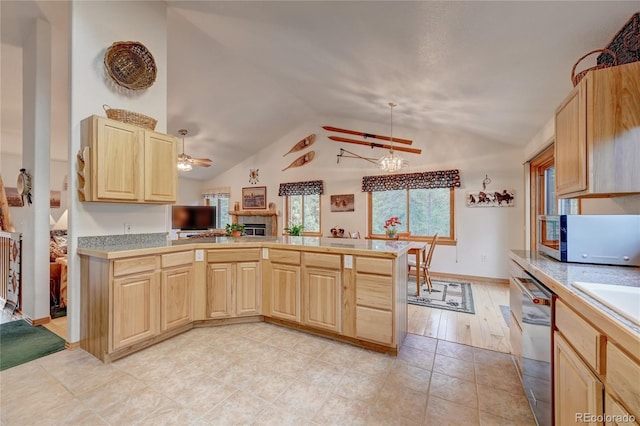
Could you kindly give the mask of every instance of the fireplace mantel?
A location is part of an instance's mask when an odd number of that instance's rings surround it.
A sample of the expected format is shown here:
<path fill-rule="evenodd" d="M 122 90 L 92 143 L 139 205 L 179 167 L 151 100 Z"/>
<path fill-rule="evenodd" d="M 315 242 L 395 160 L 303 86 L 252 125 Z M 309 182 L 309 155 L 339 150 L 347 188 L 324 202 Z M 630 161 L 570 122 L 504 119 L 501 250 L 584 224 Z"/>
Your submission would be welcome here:
<path fill-rule="evenodd" d="M 275 209 L 275 205 L 270 205 L 270 208 L 267 210 L 230 210 L 229 214 L 232 218 L 232 223 L 248 223 L 244 218 L 253 217 L 261 217 L 261 223 L 264 223 L 264 219 L 271 217 L 270 223 L 265 223 L 271 236 L 277 236 L 277 212 Z M 241 217 L 244 219 L 239 219 Z"/>

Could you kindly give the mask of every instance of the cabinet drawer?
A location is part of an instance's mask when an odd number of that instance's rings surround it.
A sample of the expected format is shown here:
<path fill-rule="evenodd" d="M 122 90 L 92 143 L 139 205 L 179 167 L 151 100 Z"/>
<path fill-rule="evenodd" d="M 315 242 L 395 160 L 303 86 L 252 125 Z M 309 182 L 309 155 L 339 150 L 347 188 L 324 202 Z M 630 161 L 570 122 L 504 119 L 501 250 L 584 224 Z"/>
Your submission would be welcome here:
<path fill-rule="evenodd" d="M 556 310 L 556 328 L 564 335 L 567 340 L 587 362 L 590 366 L 600 373 L 603 373 L 601 355 L 602 345 L 605 337 L 563 303 L 557 299 Z"/>
<path fill-rule="evenodd" d="M 392 259 L 383 259 L 367 257 L 357 257 L 355 266 L 356 272 L 361 273 L 375 274 L 391 276 L 393 271 L 392 266 Z"/>
<path fill-rule="evenodd" d="M 301 256 L 299 251 L 284 250 L 276 249 L 269 249 L 269 258 L 271 262 L 298 265 L 300 265 L 301 261 Z"/>
<path fill-rule="evenodd" d="M 356 304 L 381 309 L 390 310 L 392 306 L 392 283 L 390 277 L 385 277 L 372 275 L 358 274 L 356 276 Z"/>
<path fill-rule="evenodd" d="M 193 263 L 194 255 L 193 251 L 186 251 L 182 252 L 163 254 L 161 257 L 161 262 L 162 268 L 174 267 L 184 265 L 189 265 Z"/>
<path fill-rule="evenodd" d="M 605 412 L 609 417 L 604 424 L 607 426 L 638 426 L 638 423 L 635 421 L 631 421 L 631 414 L 623 407 L 611 396 L 607 393 L 605 393 Z"/>
<path fill-rule="evenodd" d="M 358 306 L 356 309 L 356 337 L 373 341 L 384 344 L 391 345 L 393 341 L 393 321 L 392 312 Z"/>
<path fill-rule="evenodd" d="M 148 271 L 152 271 L 158 267 L 158 256 L 143 256 L 113 261 L 114 271 L 114 277 Z"/>
<path fill-rule="evenodd" d="M 260 251 L 259 247 L 254 249 L 228 249 L 208 250 L 207 255 L 207 259 L 209 263 L 216 262 L 224 262 L 247 261 L 260 261 Z"/>
<path fill-rule="evenodd" d="M 640 383 L 640 365 L 624 353 L 614 344 L 608 342 L 606 350 L 607 361 L 606 382 L 607 387 L 615 391 L 620 397 L 622 402 L 629 408 L 630 412 L 636 416 L 640 416 L 640 388 L 638 384 Z"/>
<path fill-rule="evenodd" d="M 304 260 L 305 266 L 310 267 L 315 267 L 327 269 L 341 269 L 341 255 L 330 254 L 310 253 L 304 253 Z"/>

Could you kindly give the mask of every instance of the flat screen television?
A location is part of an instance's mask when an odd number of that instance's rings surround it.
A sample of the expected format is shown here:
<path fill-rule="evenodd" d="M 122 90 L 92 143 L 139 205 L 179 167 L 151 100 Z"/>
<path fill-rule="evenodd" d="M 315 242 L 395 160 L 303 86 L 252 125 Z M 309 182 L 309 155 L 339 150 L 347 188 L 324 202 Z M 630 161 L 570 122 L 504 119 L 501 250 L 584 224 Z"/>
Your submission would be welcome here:
<path fill-rule="evenodd" d="M 172 229 L 189 230 L 204 230 L 212 228 L 216 228 L 216 206 L 172 206 Z"/>

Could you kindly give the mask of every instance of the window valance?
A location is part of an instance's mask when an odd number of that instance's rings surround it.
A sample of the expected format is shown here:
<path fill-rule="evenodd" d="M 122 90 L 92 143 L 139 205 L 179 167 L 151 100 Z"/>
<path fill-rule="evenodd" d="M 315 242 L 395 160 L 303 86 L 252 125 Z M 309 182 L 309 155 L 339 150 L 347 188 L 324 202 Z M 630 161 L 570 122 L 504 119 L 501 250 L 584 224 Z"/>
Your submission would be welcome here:
<path fill-rule="evenodd" d="M 299 182 L 285 183 L 281 183 L 279 189 L 279 196 L 303 195 L 307 195 L 322 194 L 324 193 L 322 180 L 316 180 L 314 181 Z"/>
<path fill-rule="evenodd" d="M 202 190 L 201 195 L 204 196 L 217 196 L 223 198 L 225 197 L 229 198 L 230 196 L 230 188 L 231 187 L 228 186 L 224 187 L 217 187 L 209 188 Z"/>
<path fill-rule="evenodd" d="M 362 182 L 362 191 L 367 192 L 397 190 L 406 189 L 418 189 L 449 188 L 460 187 L 460 177 L 458 169 L 450 170 L 435 171 L 401 174 L 370 176 L 364 176 Z"/>

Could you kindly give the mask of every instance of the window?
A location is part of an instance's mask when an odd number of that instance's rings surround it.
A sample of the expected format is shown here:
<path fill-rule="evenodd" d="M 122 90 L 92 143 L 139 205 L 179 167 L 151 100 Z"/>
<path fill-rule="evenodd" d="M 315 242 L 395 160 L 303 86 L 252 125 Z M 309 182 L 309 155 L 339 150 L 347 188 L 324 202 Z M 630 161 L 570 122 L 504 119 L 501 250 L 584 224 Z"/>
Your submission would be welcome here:
<path fill-rule="evenodd" d="M 384 221 L 392 216 L 397 216 L 403 224 L 398 227 L 398 232 L 410 232 L 412 238 L 417 239 L 431 237 L 437 233 L 443 241 L 455 239 L 453 222 L 454 202 L 454 188 L 439 188 L 427 189 L 422 188 L 418 189 L 409 189 L 369 192 L 369 235 L 375 237 L 384 235 Z"/>
<path fill-rule="evenodd" d="M 317 179 L 316 181 L 281 183 L 279 190 L 279 196 L 285 196 L 284 205 L 285 217 L 284 228 L 294 225 L 303 225 L 302 235 L 321 236 L 321 196 L 323 193 L 323 181 Z"/>
<path fill-rule="evenodd" d="M 399 227 L 398 232 L 411 232 L 411 239 L 426 240 L 437 233 L 440 237 L 442 242 L 451 244 L 455 241 L 454 228 L 454 188 L 460 186 L 460 177 L 458 169 L 414 173 L 363 177 L 362 190 L 369 193 L 368 235 L 372 237 L 384 237 L 384 223 L 390 217 L 397 216 L 402 223 Z"/>
<path fill-rule="evenodd" d="M 293 195 L 285 197 L 286 227 L 293 224 L 303 224 L 303 235 L 321 235 L 321 209 L 320 194 L 313 194 L 311 195 Z"/>
<path fill-rule="evenodd" d="M 553 144 L 536 156 L 530 163 L 530 187 L 531 199 L 530 232 L 530 251 L 537 251 L 537 219 L 539 215 L 580 214 L 580 205 L 578 199 L 557 199 L 555 187 L 555 171 L 554 146 Z"/>
<path fill-rule="evenodd" d="M 204 204 L 207 206 L 216 206 L 216 228 L 220 229 L 225 228 L 226 224 L 231 222 L 229 215 L 229 203 L 230 195 L 229 188 L 222 188 L 218 189 L 213 189 L 203 192 Z"/>

